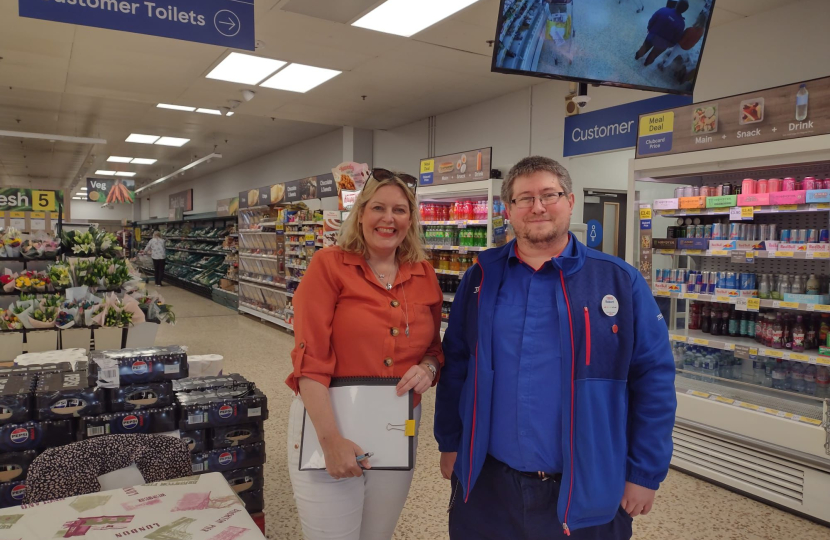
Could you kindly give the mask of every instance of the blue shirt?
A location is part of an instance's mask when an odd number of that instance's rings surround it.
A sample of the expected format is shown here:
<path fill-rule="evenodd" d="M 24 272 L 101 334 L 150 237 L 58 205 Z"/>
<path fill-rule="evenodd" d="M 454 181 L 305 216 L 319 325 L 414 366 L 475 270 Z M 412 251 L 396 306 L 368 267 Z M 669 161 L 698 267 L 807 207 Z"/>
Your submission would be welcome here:
<path fill-rule="evenodd" d="M 678 43 L 685 29 L 685 21 L 682 15 L 673 8 L 664 7 L 656 11 L 650 20 L 648 26 L 649 32 L 657 35 L 674 45 Z"/>
<path fill-rule="evenodd" d="M 562 375 L 557 298 L 562 292 L 559 270 L 549 260 L 538 271 L 521 261 L 514 250 L 509 256 L 497 298 L 495 319 L 500 327 L 493 340 L 494 377 L 490 440 L 488 451 L 494 458 L 517 470 L 531 472 L 561 473 L 563 469 L 562 434 Z M 560 256 L 576 256 L 576 246 L 571 241 Z"/>

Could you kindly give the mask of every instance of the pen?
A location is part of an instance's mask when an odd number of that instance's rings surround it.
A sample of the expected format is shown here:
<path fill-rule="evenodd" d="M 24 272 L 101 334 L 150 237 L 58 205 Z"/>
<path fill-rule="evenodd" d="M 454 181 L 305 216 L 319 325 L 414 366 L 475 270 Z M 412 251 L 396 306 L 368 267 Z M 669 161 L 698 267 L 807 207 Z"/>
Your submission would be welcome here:
<path fill-rule="evenodd" d="M 356 461 L 359 462 L 372 457 L 374 454 L 371 452 L 366 452 L 366 453 L 356 457 Z"/>

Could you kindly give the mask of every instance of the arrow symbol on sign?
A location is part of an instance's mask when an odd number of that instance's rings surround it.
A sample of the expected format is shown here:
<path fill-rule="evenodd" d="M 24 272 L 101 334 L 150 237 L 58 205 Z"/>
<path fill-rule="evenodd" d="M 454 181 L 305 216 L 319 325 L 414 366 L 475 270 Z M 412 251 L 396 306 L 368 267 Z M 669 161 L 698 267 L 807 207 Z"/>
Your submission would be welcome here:
<path fill-rule="evenodd" d="M 232 21 L 234 20 L 230 20 L 227 22 L 221 22 L 220 20 L 219 24 L 228 25 L 230 25 L 229 30 L 230 31 L 231 31 L 235 28 L 236 24 Z"/>

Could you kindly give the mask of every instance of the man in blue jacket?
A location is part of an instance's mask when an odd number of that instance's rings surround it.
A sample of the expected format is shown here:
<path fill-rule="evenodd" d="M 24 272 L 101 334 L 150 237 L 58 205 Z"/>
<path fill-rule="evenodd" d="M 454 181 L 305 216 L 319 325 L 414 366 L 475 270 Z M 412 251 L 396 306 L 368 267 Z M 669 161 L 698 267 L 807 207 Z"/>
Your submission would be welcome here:
<path fill-rule="evenodd" d="M 467 271 L 456 294 L 443 344 L 446 361 L 437 389 L 435 427 L 444 478 L 451 478 L 450 537 L 454 540 L 521 538 L 527 540 L 562 538 L 607 540 L 630 539 L 632 516 L 648 513 L 660 482 L 666 477 L 672 452 L 672 430 L 676 405 L 673 360 L 665 322 L 644 279 L 634 268 L 619 259 L 587 248 L 568 232 L 574 201 L 570 176 L 560 164 L 546 157 L 529 157 L 511 168 L 501 192 L 517 239 L 481 254 L 477 264 Z"/>
<path fill-rule="evenodd" d="M 656 11 L 650 19 L 647 27 L 648 33 L 644 43 L 634 56 L 638 61 L 642 56 L 651 51 L 645 61 L 644 65 L 649 66 L 666 50 L 676 45 L 680 40 L 685 29 L 685 21 L 682 15 L 688 10 L 689 4 L 687 0 L 680 0 L 672 7 L 665 7 Z"/>

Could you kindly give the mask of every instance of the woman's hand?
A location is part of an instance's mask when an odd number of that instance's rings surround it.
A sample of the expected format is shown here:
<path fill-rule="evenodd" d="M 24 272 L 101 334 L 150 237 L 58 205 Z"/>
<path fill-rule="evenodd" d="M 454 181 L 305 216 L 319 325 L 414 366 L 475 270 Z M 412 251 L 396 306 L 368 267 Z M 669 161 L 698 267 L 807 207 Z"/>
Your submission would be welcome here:
<path fill-rule="evenodd" d="M 433 381 L 432 372 L 423 363 L 411 367 L 405 374 L 397 385 L 397 395 L 402 396 L 412 389 L 418 394 L 422 394 L 428 390 L 431 386 Z"/>
<path fill-rule="evenodd" d="M 369 469 L 371 468 L 368 458 L 363 460 L 359 464 L 356 460 L 356 457 L 364 454 L 363 450 L 355 443 L 342 437 L 338 437 L 322 445 L 323 449 L 327 472 L 333 479 L 338 479 L 362 476 L 362 468 Z"/>

